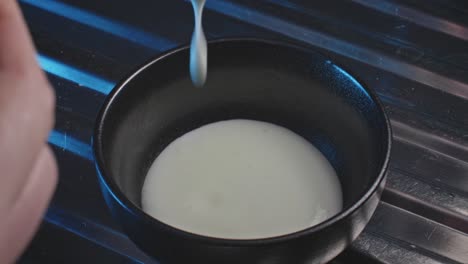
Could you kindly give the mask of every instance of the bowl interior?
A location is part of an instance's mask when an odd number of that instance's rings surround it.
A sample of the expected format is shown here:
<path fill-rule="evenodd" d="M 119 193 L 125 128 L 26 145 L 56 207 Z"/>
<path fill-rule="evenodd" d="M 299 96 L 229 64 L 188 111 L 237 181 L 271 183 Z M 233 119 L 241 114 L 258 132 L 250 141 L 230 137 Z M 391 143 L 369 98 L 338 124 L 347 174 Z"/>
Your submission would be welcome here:
<path fill-rule="evenodd" d="M 105 179 L 117 188 L 116 192 L 123 201 L 132 203 L 137 207 L 141 207 L 141 191 L 146 173 L 155 158 L 170 142 L 187 132 L 208 123 L 223 120 L 242 118 L 271 122 L 288 128 L 310 141 L 325 155 L 335 169 L 342 184 L 344 208 L 348 208 L 358 201 L 377 179 L 386 157 L 388 134 L 386 120 L 374 96 L 345 71 L 322 55 L 305 49 L 261 41 L 243 40 L 213 42 L 209 44 L 209 68 L 206 86 L 200 89 L 195 88 L 190 81 L 188 67 L 189 54 L 186 48 L 177 50 L 151 62 L 123 83 L 110 95 L 101 117 L 98 135 Z"/>

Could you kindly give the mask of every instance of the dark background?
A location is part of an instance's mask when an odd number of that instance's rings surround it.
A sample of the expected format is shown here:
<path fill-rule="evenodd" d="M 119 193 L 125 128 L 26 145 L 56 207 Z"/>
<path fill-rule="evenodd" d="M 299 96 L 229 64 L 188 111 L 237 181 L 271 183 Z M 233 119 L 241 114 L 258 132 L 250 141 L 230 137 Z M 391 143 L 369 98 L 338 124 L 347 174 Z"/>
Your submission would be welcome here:
<path fill-rule="evenodd" d="M 204 16 L 204 26 L 208 39 L 241 36 L 283 39 L 318 48 L 349 69 L 378 92 L 391 119 L 394 132 L 394 150 L 386 190 L 381 203 L 367 228 L 348 250 L 333 262 L 342 263 L 468 263 L 468 2 L 464 0 L 354 0 L 350 1 L 338 0 L 316 1 L 302 0 L 208 0 Z M 89 144 L 96 114 L 106 95 L 117 81 L 123 78 L 139 65 L 162 52 L 188 42 L 191 36 L 193 18 L 190 3 L 183 0 L 142 0 L 134 1 L 112 0 L 22 0 L 21 5 L 38 49 L 40 64 L 48 75 L 57 93 L 56 126 L 49 139 L 58 158 L 60 169 L 59 186 L 39 232 L 19 262 L 24 263 L 155 263 L 132 244 L 110 217 L 98 187 Z"/>

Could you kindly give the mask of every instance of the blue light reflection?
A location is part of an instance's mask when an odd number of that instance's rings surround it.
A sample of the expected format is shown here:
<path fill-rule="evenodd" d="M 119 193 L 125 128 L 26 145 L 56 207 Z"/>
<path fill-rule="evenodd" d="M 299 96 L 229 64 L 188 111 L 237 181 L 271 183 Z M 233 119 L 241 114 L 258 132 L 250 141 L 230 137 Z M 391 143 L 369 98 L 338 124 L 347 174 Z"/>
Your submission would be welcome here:
<path fill-rule="evenodd" d="M 333 68 L 346 77 L 346 79 L 352 82 L 354 87 L 358 87 L 367 98 L 371 98 L 367 90 L 352 76 L 347 72 L 338 66 L 334 64 L 333 63 Z"/>
<path fill-rule="evenodd" d="M 114 83 L 92 74 L 68 65 L 47 56 L 39 54 L 38 59 L 39 63 L 43 70 L 49 73 L 60 77 L 76 83 L 81 86 L 84 86 L 91 89 L 104 94 L 108 94 L 112 89 L 114 87 Z"/>
<path fill-rule="evenodd" d="M 71 136 L 70 136 L 65 133 L 60 132 L 56 130 L 52 130 L 50 134 L 48 139 L 49 143 L 55 146 L 64 150 L 70 151 L 72 153 L 90 161 L 94 161 L 93 157 L 92 150 L 90 145 L 80 141 Z"/>
<path fill-rule="evenodd" d="M 47 222 L 65 230 L 114 252 L 127 258 L 133 263 L 155 263 L 138 250 L 134 244 L 123 234 L 105 226 L 82 217 L 75 214 L 52 206 L 48 210 L 44 220 Z"/>
<path fill-rule="evenodd" d="M 129 25 L 106 18 L 100 16 L 91 12 L 57 1 L 48 0 L 20 0 L 24 3 L 60 16 L 65 18 L 105 32 L 118 37 L 123 38 L 154 50 L 160 51 L 174 46 L 175 43 L 163 37 L 150 33 Z"/>

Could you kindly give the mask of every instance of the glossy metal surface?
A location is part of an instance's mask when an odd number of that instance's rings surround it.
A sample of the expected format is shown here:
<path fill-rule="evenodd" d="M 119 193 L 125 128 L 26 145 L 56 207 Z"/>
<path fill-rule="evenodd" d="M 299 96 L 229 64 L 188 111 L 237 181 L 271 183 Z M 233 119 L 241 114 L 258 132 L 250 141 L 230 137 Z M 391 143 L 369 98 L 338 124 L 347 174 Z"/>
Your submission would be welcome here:
<path fill-rule="evenodd" d="M 363 263 L 468 263 L 468 161 L 468 52 L 467 48 L 468 8 L 464 0 L 429 0 L 424 2 L 412 0 L 352 1 L 337 0 L 323 1 L 291 0 L 208 0 L 204 24 L 208 38 L 240 36 L 271 37 L 290 40 L 317 47 L 361 76 L 368 85 L 376 88 L 391 118 L 394 132 L 394 152 L 383 200 L 367 228 L 349 249 L 334 262 L 341 263 L 356 261 Z M 79 0 L 54 1 L 50 0 L 21 0 L 21 4 L 41 56 L 40 61 L 55 86 L 58 98 L 56 132 L 50 138 L 60 161 L 61 178 L 55 198 L 41 230 L 22 259 L 23 263 L 153 263 L 124 236 L 109 216 L 98 187 L 96 175 L 90 157 L 89 141 L 97 112 L 107 93 L 115 83 L 144 61 L 172 47 L 189 41 L 192 28 L 191 8 L 189 1 L 139 1 L 132 5 L 123 0 L 105 1 Z"/>

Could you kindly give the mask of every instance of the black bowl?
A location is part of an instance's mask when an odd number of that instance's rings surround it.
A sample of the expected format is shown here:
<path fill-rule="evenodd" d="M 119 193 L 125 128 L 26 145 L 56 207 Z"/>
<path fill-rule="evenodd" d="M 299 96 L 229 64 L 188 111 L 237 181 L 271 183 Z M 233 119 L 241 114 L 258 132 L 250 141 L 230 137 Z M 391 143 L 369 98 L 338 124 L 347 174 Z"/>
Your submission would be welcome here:
<path fill-rule="evenodd" d="M 120 222 L 127 235 L 146 253 L 165 263 L 324 263 L 336 256 L 361 232 L 374 212 L 383 189 L 391 143 L 391 133 L 388 120 L 375 94 L 347 72 L 324 56 L 311 50 L 286 44 L 260 40 L 220 40 L 209 43 L 209 71 L 206 86 L 200 89 L 193 87 L 188 74 L 189 50 L 185 47 L 169 52 L 145 64 L 116 87 L 107 99 L 98 118 L 93 143 L 94 152 L 102 190 L 106 201 L 116 221 Z M 240 118 L 271 122 L 288 128 L 310 141 L 325 155 L 337 172 L 342 186 L 344 210 L 321 224 L 283 236 L 246 240 L 235 240 L 202 236 L 183 231 L 161 222 L 144 213 L 141 208 L 141 190 L 147 170 L 157 155 L 173 140 L 191 130 L 212 122 Z"/>

